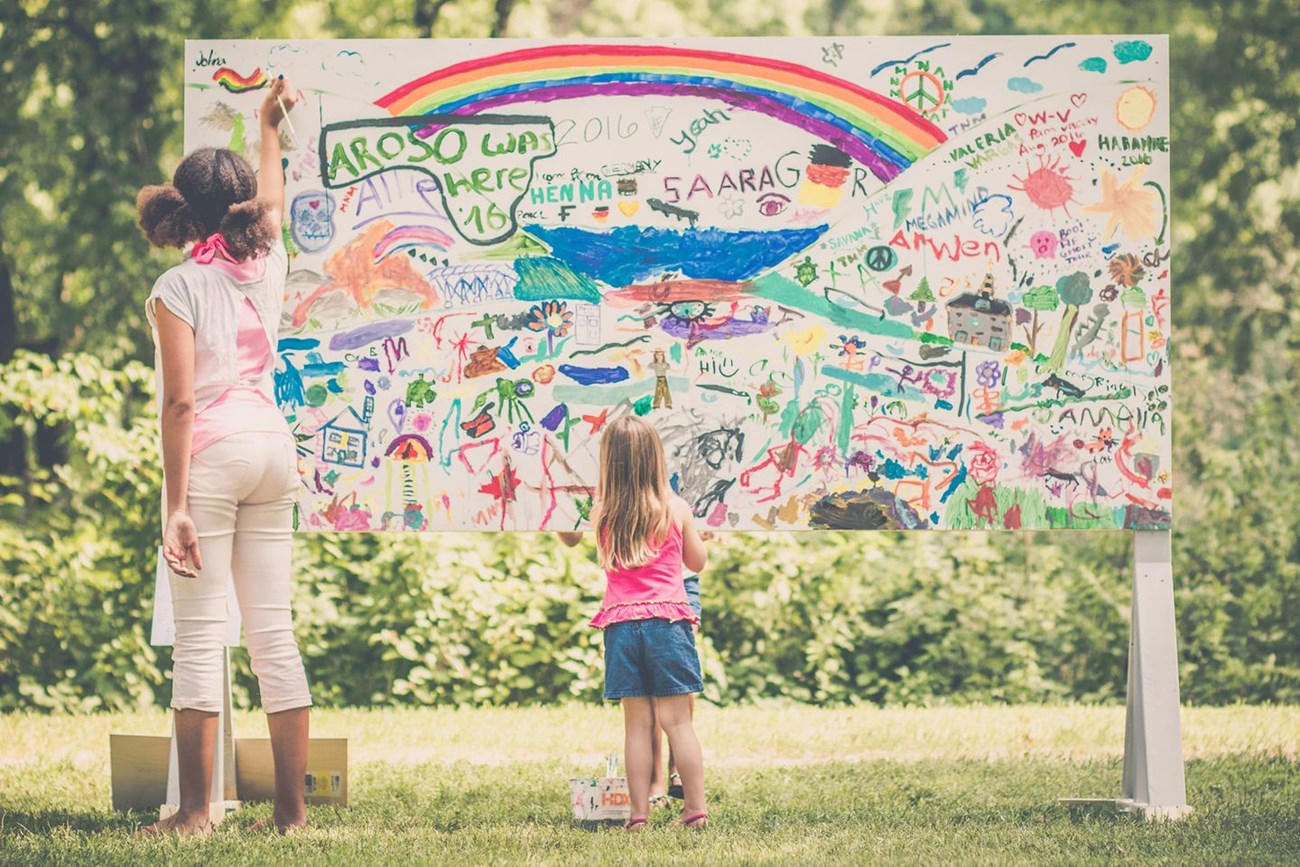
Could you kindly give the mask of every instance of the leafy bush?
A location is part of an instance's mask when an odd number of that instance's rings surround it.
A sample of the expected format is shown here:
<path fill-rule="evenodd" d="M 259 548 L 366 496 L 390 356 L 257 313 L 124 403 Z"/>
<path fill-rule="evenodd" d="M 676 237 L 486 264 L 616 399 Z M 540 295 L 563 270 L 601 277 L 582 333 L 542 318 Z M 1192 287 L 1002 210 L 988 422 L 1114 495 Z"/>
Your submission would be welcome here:
<path fill-rule="evenodd" d="M 703 647 L 708 699 L 720 702 L 778 699 L 819 704 L 1119 700 L 1125 692 L 1131 541 L 1124 533 L 825 533 L 729 535 L 715 545 L 704 581 Z M 160 486 L 150 371 L 137 363 L 112 371 L 90 356 L 20 356 L 0 371 L 0 442 L 18 426 L 31 437 L 39 426 L 62 431 L 70 458 L 52 470 L 42 470 L 30 455 L 24 478 L 0 478 L 0 709 L 91 710 L 168 702 L 169 649 L 148 646 Z M 318 703 L 337 705 L 427 703 L 496 704 L 599 699 L 602 676 L 600 636 L 585 623 L 598 604 L 603 582 L 589 543 L 571 553 L 548 534 L 444 534 L 421 537 L 316 534 L 296 538 L 296 626 Z M 1300 513 L 1295 423 L 1278 397 L 1295 387 L 1281 377 L 1230 405 L 1209 390 L 1188 390 L 1177 446 L 1181 462 L 1174 542 L 1184 697 L 1197 702 L 1290 701 L 1300 697 L 1300 576 L 1300 533 L 1289 516 Z M 248 701 L 257 690 L 242 650 L 236 653 L 236 690 Z M 1214 378 L 1192 363 L 1188 375 Z"/>

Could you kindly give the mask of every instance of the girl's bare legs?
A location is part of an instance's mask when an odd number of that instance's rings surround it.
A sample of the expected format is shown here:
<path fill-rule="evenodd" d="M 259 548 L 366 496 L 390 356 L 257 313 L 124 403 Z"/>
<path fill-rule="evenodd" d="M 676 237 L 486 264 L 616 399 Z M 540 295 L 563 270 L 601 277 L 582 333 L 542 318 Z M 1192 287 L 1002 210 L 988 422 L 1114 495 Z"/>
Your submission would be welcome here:
<path fill-rule="evenodd" d="M 670 746 L 668 760 L 668 771 L 669 779 L 675 775 L 679 775 L 675 756 Z M 689 715 L 693 723 L 695 704 L 695 693 L 688 694 Z M 656 721 L 656 748 L 659 744 L 659 734 L 662 730 L 660 722 L 657 716 Z M 661 761 L 656 755 L 656 762 Z M 654 790 L 653 781 L 652 783 L 652 791 Z"/>
<path fill-rule="evenodd" d="M 166 831 L 183 834 L 204 833 L 210 828 L 209 808 L 217 727 L 217 713 L 190 709 L 180 709 L 175 712 L 176 739 L 180 796 L 177 813 L 144 830 Z"/>
<path fill-rule="evenodd" d="M 702 751 L 691 722 L 691 693 L 675 696 L 658 698 L 658 718 L 667 737 L 681 777 L 684 791 L 684 814 L 688 816 L 706 812 Z"/>
<path fill-rule="evenodd" d="M 668 781 L 664 769 L 663 742 L 664 736 L 656 708 L 656 715 L 652 738 L 652 765 L 650 785 L 650 797 L 655 798 L 667 795 Z M 668 766 L 671 772 L 672 759 L 670 751 Z M 652 704 L 657 706 L 657 699 L 651 698 Z"/>
<path fill-rule="evenodd" d="M 655 707 L 650 697 L 634 697 L 621 699 L 624 714 L 625 728 L 625 758 L 632 819 L 645 818 L 649 815 L 649 798 L 653 759 L 652 740 L 655 728 Z"/>
<path fill-rule="evenodd" d="M 272 713 L 267 716 L 275 769 L 275 789 L 273 821 L 280 831 L 306 826 L 305 799 L 305 778 L 307 761 L 309 728 L 309 709 L 305 707 Z"/>

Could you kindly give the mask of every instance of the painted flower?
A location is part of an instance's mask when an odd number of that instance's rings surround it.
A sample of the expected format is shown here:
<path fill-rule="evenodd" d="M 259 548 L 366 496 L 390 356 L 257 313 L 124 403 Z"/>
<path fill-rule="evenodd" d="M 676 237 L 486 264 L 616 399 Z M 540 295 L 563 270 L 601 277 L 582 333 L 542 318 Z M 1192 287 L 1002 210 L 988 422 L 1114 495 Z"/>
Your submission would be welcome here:
<path fill-rule="evenodd" d="M 721 210 L 723 215 L 730 219 L 739 218 L 743 213 L 745 203 L 743 199 L 738 197 L 728 195 L 721 200 Z"/>
<path fill-rule="evenodd" d="M 531 307 L 528 316 L 527 326 L 530 330 L 538 332 L 546 331 L 552 337 L 561 337 L 569 333 L 573 325 L 573 314 L 562 301 L 548 301 Z"/>
<path fill-rule="evenodd" d="M 866 349 L 866 343 L 861 337 L 853 336 L 840 335 L 838 348 L 840 357 L 853 358 Z"/>
<path fill-rule="evenodd" d="M 1144 277 L 1145 271 L 1137 256 L 1130 254 L 1122 254 L 1112 259 L 1109 265 L 1109 272 L 1111 279 L 1127 287 L 1135 286 Z"/>
<path fill-rule="evenodd" d="M 968 472 L 971 478 L 982 486 L 995 484 L 1001 465 L 1001 458 L 996 451 L 983 443 L 975 443 L 970 446 L 968 462 Z"/>
<path fill-rule="evenodd" d="M 977 368 L 977 382 L 989 389 L 999 384 L 1001 373 L 1000 366 L 997 361 L 988 360 L 979 364 Z"/>

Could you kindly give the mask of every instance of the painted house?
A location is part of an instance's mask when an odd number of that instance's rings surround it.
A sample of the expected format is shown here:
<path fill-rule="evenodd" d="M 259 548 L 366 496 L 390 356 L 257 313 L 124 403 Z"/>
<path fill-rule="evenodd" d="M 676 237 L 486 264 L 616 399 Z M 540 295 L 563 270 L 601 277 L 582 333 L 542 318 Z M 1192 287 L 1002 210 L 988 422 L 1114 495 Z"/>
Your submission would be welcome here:
<path fill-rule="evenodd" d="M 1009 349 L 1012 330 L 1012 308 L 1009 303 L 993 297 L 994 284 L 991 272 L 986 275 L 979 293 L 964 293 L 947 304 L 949 333 L 954 343 L 984 347 L 996 351 Z"/>
<path fill-rule="evenodd" d="M 320 427 L 322 438 L 321 456 L 323 461 L 350 467 L 361 467 L 365 461 L 368 435 L 366 422 L 350 407 Z"/>

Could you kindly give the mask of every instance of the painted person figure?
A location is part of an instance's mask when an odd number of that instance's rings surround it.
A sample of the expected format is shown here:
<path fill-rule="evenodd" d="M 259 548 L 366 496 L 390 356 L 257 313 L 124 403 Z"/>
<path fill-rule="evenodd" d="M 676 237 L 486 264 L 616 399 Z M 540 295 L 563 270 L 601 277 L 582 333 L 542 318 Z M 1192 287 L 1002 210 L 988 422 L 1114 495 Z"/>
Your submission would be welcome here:
<path fill-rule="evenodd" d="M 233 579 L 252 665 L 268 720 L 275 771 L 274 813 L 253 827 L 287 833 L 306 824 L 305 792 L 310 692 L 293 629 L 290 598 L 293 508 L 299 480 L 294 439 L 272 396 L 274 353 L 289 261 L 282 237 L 284 182 L 278 126 L 286 109 L 296 101 L 283 77 L 269 88 L 260 109 L 261 141 L 258 174 L 242 156 L 225 149 L 203 148 L 188 155 L 177 167 L 172 184 L 144 187 L 137 198 L 140 225 L 153 247 L 190 248 L 183 262 L 159 276 L 145 305 L 155 342 L 164 483 L 163 555 L 169 571 L 175 626 L 172 703 L 179 775 L 178 812 L 142 830 L 144 834 L 206 834 L 211 831 L 210 798 L 218 716 L 224 702 L 223 656 L 227 619 L 227 588 Z"/>
<path fill-rule="evenodd" d="M 656 375 L 656 384 L 651 409 L 666 408 L 672 409 L 672 401 L 667 379 L 667 374 L 670 368 L 665 356 L 665 351 L 661 349 L 654 349 L 653 354 L 653 360 L 651 366 Z"/>

